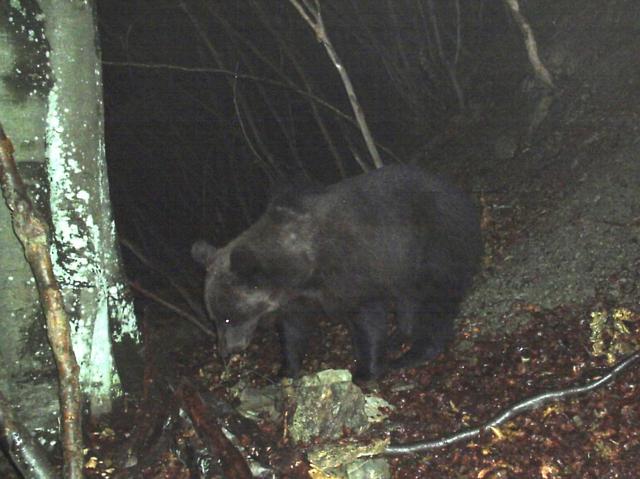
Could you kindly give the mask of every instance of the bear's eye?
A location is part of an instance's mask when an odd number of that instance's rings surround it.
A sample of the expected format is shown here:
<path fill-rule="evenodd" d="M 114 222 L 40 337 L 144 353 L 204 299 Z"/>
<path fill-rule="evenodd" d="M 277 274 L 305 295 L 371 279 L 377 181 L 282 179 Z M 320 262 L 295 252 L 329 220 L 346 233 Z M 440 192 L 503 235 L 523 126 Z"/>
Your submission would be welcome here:
<path fill-rule="evenodd" d="M 231 321 L 230 318 L 226 318 L 224 321 L 225 324 L 230 324 Z"/>

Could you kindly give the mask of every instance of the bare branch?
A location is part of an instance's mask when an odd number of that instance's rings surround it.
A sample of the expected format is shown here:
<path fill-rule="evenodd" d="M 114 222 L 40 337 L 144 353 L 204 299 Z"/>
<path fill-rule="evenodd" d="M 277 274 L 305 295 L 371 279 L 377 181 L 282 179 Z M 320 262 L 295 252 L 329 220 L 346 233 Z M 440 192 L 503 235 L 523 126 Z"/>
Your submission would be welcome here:
<path fill-rule="evenodd" d="M 58 370 L 62 429 L 62 439 L 65 473 L 65 478 L 78 479 L 82 478 L 83 460 L 83 443 L 81 421 L 81 397 L 79 383 L 79 369 L 71 344 L 71 331 L 68 317 L 65 310 L 60 288 L 54 275 L 51 257 L 49 252 L 50 238 L 47 223 L 36 211 L 16 167 L 12 143 L 6 136 L 0 123 L 0 181 L 4 197 L 11 214 L 14 231 L 22 246 L 37 283 L 41 304 L 46 320 L 48 338 L 51 346 Z"/>
<path fill-rule="evenodd" d="M 523 34 L 526 47 L 530 62 L 534 70 L 535 76 L 544 84 L 550 88 L 555 88 L 551 75 L 542 62 L 539 56 L 537 46 L 532 28 L 520 10 L 518 0 L 503 0 L 511 12 L 513 17 Z"/>
<path fill-rule="evenodd" d="M 297 0 L 289 0 L 303 18 L 309 25 L 315 33 L 318 41 L 322 43 L 331 60 L 338 71 L 346 91 L 357 121 L 373 162 L 377 169 L 383 166 L 383 164 L 370 131 L 367 124 L 364 113 L 357 98 L 355 91 L 347 72 L 329 38 L 326 31 L 321 15 L 319 0 L 314 1 L 316 7 L 311 7 L 310 0 L 303 0 L 305 7 Z"/>
<path fill-rule="evenodd" d="M 130 287 L 141 294 L 177 314 L 193 324 L 203 332 L 215 340 L 217 337 L 213 330 L 200 321 L 200 319 L 169 302 L 161 298 L 157 295 L 149 291 L 138 284 L 133 282 L 129 282 Z"/>
<path fill-rule="evenodd" d="M 165 271 L 164 268 L 150 260 L 133 242 L 124 237 L 120 236 L 119 239 L 120 244 L 127 248 L 144 266 L 158 273 L 164 277 L 185 301 L 196 315 L 199 318 L 205 319 L 206 315 L 203 309 L 199 303 L 193 299 L 192 295 L 181 285 L 173 279 L 172 275 Z"/>
<path fill-rule="evenodd" d="M 223 68 L 195 67 L 191 67 L 160 63 L 128 62 L 103 61 L 104 65 L 119 67 L 126 67 L 146 69 L 164 69 L 189 72 L 211 73 L 228 75 L 236 78 L 254 81 L 290 90 L 312 101 L 330 111 L 339 118 L 357 127 L 358 123 L 354 118 L 310 91 L 305 91 L 300 89 L 292 82 L 285 83 L 272 79 L 260 77 L 254 75 L 239 73 Z M 394 153 L 388 148 L 376 142 L 376 146 L 389 155 L 397 159 Z"/>
<path fill-rule="evenodd" d="M 458 50 L 456 50 L 456 55 L 453 62 L 449 61 L 444 50 L 442 43 L 437 17 L 433 0 L 428 0 L 429 14 L 438 53 L 440 59 L 446 70 L 452 84 L 458 100 L 458 105 L 461 111 L 465 109 L 465 100 L 464 93 L 458 79 L 456 68 L 456 64 L 458 55 Z M 459 26 L 459 18 L 458 16 L 457 49 L 459 48 L 461 44 Z"/>

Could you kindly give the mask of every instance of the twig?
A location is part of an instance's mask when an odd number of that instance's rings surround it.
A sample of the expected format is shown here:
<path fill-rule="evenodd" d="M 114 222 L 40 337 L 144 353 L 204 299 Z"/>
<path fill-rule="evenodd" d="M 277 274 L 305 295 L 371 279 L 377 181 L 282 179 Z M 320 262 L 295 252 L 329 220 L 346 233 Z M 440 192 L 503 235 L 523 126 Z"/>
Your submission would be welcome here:
<path fill-rule="evenodd" d="M 125 237 L 120 236 L 119 239 L 120 244 L 126 247 L 143 265 L 160 274 L 165 278 L 184 300 L 198 317 L 198 318 L 205 319 L 206 315 L 202 308 L 185 289 L 184 287 L 179 284 L 161 267 L 153 262 L 139 250 L 140 249 Z"/>
<path fill-rule="evenodd" d="M 36 211 L 18 172 L 13 154 L 13 146 L 0 124 L 0 181 L 4 197 L 11 214 L 13 229 L 22 246 L 37 283 L 40 300 L 46 320 L 48 338 L 57 366 L 59 382 L 59 397 L 61 410 L 62 438 L 65 478 L 78 479 L 82 477 L 83 461 L 83 443 L 81 421 L 81 397 L 79 383 L 79 369 L 71 344 L 71 330 L 59 286 L 53 272 L 51 257 L 49 252 L 50 238 L 47 223 Z"/>
<path fill-rule="evenodd" d="M 262 139 L 255 121 L 253 119 L 250 109 L 247 104 L 247 100 L 244 95 L 238 95 L 236 84 L 239 76 L 236 71 L 232 78 L 226 77 L 227 82 L 234 95 L 234 101 L 238 110 L 246 112 L 246 120 L 253 134 L 255 145 L 251 141 L 248 145 L 256 158 L 258 164 L 267 176 L 271 178 L 275 176 L 282 176 L 280 169 L 268 147 Z M 216 47 L 215 43 L 210 39 L 197 16 L 192 10 L 184 1 L 180 0 L 179 5 L 189 19 L 196 32 L 216 63 L 221 67 L 225 67 L 223 57 Z M 248 141 L 249 137 L 244 129 L 244 121 L 241 126 L 243 130 L 243 138 Z M 257 153 L 256 145 L 260 147 L 262 154 Z M 238 117 L 241 122 L 242 118 L 238 112 Z"/>
<path fill-rule="evenodd" d="M 449 61 L 444 50 L 442 43 L 437 17 L 433 0 L 428 0 L 429 15 L 439 57 L 449 77 L 455 92 L 460 111 L 463 111 L 465 107 L 465 99 L 463 90 L 459 82 L 456 70 L 457 66 L 456 63 L 458 60 L 461 43 L 461 38 L 459 22 L 459 4 L 456 3 L 458 27 L 457 26 L 456 49 L 455 57 L 453 62 Z"/>
<path fill-rule="evenodd" d="M 271 92 L 266 90 L 262 82 L 256 82 L 256 88 L 279 128 L 286 141 L 292 156 L 301 171 L 306 172 L 306 168 L 301 159 L 295 140 L 295 133 L 291 122 L 287 123 L 278 110 L 275 104 L 290 106 L 289 97 L 285 100 L 275 97 Z M 282 71 L 281 66 L 275 65 L 263 51 L 244 33 L 239 31 L 222 15 L 210 3 L 204 6 L 216 20 L 221 24 L 227 35 L 233 42 L 237 42 L 248 49 L 255 57 L 286 83 L 290 83 L 288 76 Z M 242 48 L 237 48 L 238 60 L 252 75 L 257 65 L 244 53 Z M 260 8 L 258 4 L 253 3 L 251 8 L 260 16 Z M 274 34 L 274 38 L 279 42 L 283 42 L 280 35 Z M 311 104 L 315 106 L 314 102 L 308 102 Z"/>
<path fill-rule="evenodd" d="M 311 0 L 302 0 L 303 4 L 298 0 L 288 0 L 290 2 L 315 33 L 318 41 L 322 43 L 330 58 L 337 70 L 343 83 L 352 108 L 371 157 L 376 168 L 381 168 L 383 164 L 368 126 L 365 117 L 348 74 L 329 38 L 325 28 L 320 9 L 320 0 L 313 0 L 313 5 Z"/>
<path fill-rule="evenodd" d="M 209 328 L 193 315 L 188 313 L 175 305 L 161 298 L 157 295 L 149 291 L 138 284 L 133 282 L 129 282 L 130 287 L 143 295 L 177 314 L 193 324 L 209 336 L 215 339 L 217 336 L 215 332 Z"/>
<path fill-rule="evenodd" d="M 232 90 L 232 95 L 233 103 L 237 121 L 244 139 L 249 149 L 257 160 L 258 164 L 262 164 L 267 163 L 258 151 L 256 147 L 250 137 L 248 133 L 243 120 L 242 113 L 240 107 L 238 103 L 237 86 L 237 71 L 231 86 Z M 257 132 L 255 137 L 258 137 Z"/>
<path fill-rule="evenodd" d="M 102 64 L 117 67 L 124 67 L 146 69 L 164 69 L 188 72 L 221 74 L 241 79 L 253 81 L 271 85 L 276 87 L 290 90 L 323 107 L 333 113 L 336 117 L 340 118 L 357 127 L 358 123 L 356 119 L 329 103 L 325 100 L 309 91 L 304 91 L 297 87 L 294 83 L 290 82 L 285 83 L 271 79 L 248 74 L 237 73 L 223 68 L 195 67 L 191 67 L 160 63 L 127 62 L 103 61 Z M 388 147 L 376 142 L 376 146 L 399 162 L 401 160 Z"/>
<path fill-rule="evenodd" d="M 447 437 L 430 441 L 422 441 L 406 444 L 392 444 L 386 448 L 384 455 L 403 455 L 437 449 L 478 436 L 482 433 L 498 426 L 523 412 L 540 407 L 549 402 L 570 397 L 592 391 L 610 382 L 625 369 L 640 359 L 640 350 L 622 361 L 601 378 L 581 386 L 576 386 L 554 391 L 542 393 L 522 401 L 507 409 L 482 426 L 461 431 Z"/>
<path fill-rule="evenodd" d="M 307 94 L 313 95 L 313 90 L 304 70 L 300 65 L 293 50 L 272 25 L 263 9 L 263 5 L 260 0 L 252 0 L 253 7 L 262 23 L 276 40 L 288 58 L 303 84 Z M 336 166 L 342 178 L 346 178 L 347 174 L 341 157 L 317 106 L 316 102 L 307 97 L 308 103 L 314 118 L 324 138 L 328 148 L 334 159 Z M 277 74 L 282 77 L 288 82 L 290 81 L 287 76 L 252 44 L 249 46 L 255 54 Z"/>
<path fill-rule="evenodd" d="M 195 73 L 206 73 L 221 74 L 239 79 L 250 80 L 258 83 L 262 83 L 290 90 L 313 101 L 331 111 L 338 117 L 348 121 L 353 124 L 357 124 L 351 116 L 314 94 L 300 89 L 294 84 L 290 82 L 285 83 L 280 81 L 249 74 L 238 73 L 224 68 L 196 67 L 183 66 L 170 64 L 160 63 L 126 62 L 102 61 L 103 65 L 143 69 L 171 70 Z"/>

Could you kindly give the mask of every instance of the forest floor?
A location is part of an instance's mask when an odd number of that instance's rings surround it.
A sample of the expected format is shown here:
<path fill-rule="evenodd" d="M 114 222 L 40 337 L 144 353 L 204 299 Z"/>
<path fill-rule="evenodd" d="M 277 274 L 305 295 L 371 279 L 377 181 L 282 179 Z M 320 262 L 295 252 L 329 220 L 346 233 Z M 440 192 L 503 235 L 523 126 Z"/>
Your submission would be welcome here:
<path fill-rule="evenodd" d="M 556 33 L 539 32 L 542 46 L 558 88 L 552 93 L 539 92 L 525 81 L 516 100 L 478 106 L 477 112 L 430 148 L 426 155 L 440 170 L 461 171 L 480 198 L 484 209 L 483 224 L 487 250 L 484 269 L 464 309 L 455 343 L 446 353 L 420 368 L 392 372 L 369 390 L 395 406 L 386 424 L 370 431 L 363 439 L 389 436 L 398 442 L 437 438 L 484 423 L 513 403 L 539 393 L 564 388 L 593 379 L 640 346 L 640 60 L 640 36 L 625 15 L 627 3 L 618 0 L 607 15 L 598 16 L 598 2 L 584 2 L 583 8 L 554 18 Z M 636 478 L 640 469 L 640 368 L 632 367 L 607 387 L 521 414 L 504 425 L 467 442 L 421 454 L 390 458 L 393 478 Z M 204 395 L 233 404 L 230 388 L 240 381 L 254 387 L 270 384 L 279 364 L 279 347 L 275 332 L 267 332 L 223 370 L 212 342 L 203 335 L 181 331 L 178 320 L 153 308 L 146 314 L 163 346 L 160 374 L 169 378 L 188 378 Z M 305 447 L 292 447 L 284 437 L 283 426 L 261 418 L 252 431 L 235 431 L 249 453 L 275 470 L 277 477 L 306 477 Z M 97 477 L 119 476 L 114 452 L 132 435 L 136 406 L 127 420 L 94 424 L 88 456 L 96 458 L 88 472 Z M 305 370 L 353 367 L 347 331 L 338 324 L 322 321 L 324 338 L 311 346 Z M 184 458 L 168 452 L 157 462 L 150 461 L 137 469 L 142 477 L 191 477 Z M 551 23 L 540 14 L 537 24 Z"/>

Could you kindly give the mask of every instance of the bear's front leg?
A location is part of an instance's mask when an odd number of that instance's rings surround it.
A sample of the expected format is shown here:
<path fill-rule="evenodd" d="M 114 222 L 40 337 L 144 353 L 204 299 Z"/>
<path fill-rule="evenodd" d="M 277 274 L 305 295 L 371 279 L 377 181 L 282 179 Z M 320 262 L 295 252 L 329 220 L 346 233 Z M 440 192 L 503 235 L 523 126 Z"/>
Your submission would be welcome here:
<path fill-rule="evenodd" d="M 282 377 L 297 378 L 300 374 L 302 362 L 309 348 L 309 322 L 307 318 L 299 315 L 282 318 L 279 323 L 279 330 L 282 355 L 282 365 L 278 375 Z"/>

